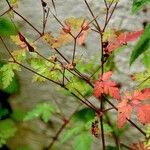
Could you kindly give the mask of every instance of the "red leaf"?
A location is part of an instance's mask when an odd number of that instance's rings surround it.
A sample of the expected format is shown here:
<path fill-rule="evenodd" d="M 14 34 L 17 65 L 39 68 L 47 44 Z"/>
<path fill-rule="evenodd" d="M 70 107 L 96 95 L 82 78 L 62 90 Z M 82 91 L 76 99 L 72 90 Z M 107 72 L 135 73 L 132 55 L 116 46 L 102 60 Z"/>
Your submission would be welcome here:
<path fill-rule="evenodd" d="M 120 102 L 120 106 L 118 106 L 118 127 L 120 128 L 124 126 L 124 125 L 127 121 L 127 119 L 129 119 L 131 115 L 133 109 L 131 105 L 127 104 L 126 100 L 125 102 L 124 100 L 121 104 Z"/>
<path fill-rule="evenodd" d="M 127 34 L 126 39 L 127 42 L 136 40 L 137 39 L 143 34 L 144 30 L 139 30 L 141 31 L 130 32 L 132 33 Z"/>
<path fill-rule="evenodd" d="M 146 99 L 150 98 L 150 88 L 147 88 L 141 91 L 141 92 L 138 96 L 139 99 L 142 100 L 148 100 Z"/>
<path fill-rule="evenodd" d="M 103 76 L 100 76 L 99 79 L 105 81 L 107 81 L 112 75 L 112 71 L 110 71 L 105 73 L 104 72 Z"/>
<path fill-rule="evenodd" d="M 79 35 L 77 39 L 78 44 L 81 45 L 85 43 L 86 35 L 87 37 L 87 32 L 86 31 L 82 31 Z"/>
<path fill-rule="evenodd" d="M 110 96 L 114 98 L 115 99 L 120 100 L 120 93 L 118 88 L 116 87 L 109 87 L 109 92 Z"/>
<path fill-rule="evenodd" d="M 144 124 L 149 123 L 150 123 L 150 105 L 148 104 L 144 105 L 142 105 L 138 106 L 137 115 L 138 118 L 140 122 Z"/>
<path fill-rule="evenodd" d="M 100 98 L 102 94 L 104 94 L 108 95 L 108 94 L 112 97 L 118 100 L 120 100 L 120 93 L 116 83 L 115 82 L 110 80 L 111 75 L 112 77 L 112 72 L 111 71 L 104 73 L 101 77 L 101 74 L 98 81 L 96 81 L 94 89 L 94 95 L 98 98 L 99 96 Z"/>
<path fill-rule="evenodd" d="M 103 87 L 102 82 L 97 81 L 95 84 L 94 91 L 95 98 L 96 96 L 98 98 L 99 96 L 100 98 L 103 92 Z"/>
<path fill-rule="evenodd" d="M 133 41 L 137 39 L 143 34 L 143 30 L 138 30 L 140 31 L 135 31 L 130 33 L 126 33 L 126 32 L 120 34 L 116 39 L 117 40 L 112 41 L 114 42 L 109 43 L 109 44 L 106 49 L 107 53 L 110 53 L 116 49 L 126 44 L 127 44 L 127 42 Z"/>
<path fill-rule="evenodd" d="M 149 147 L 145 146 L 145 143 L 141 141 L 137 142 L 139 143 L 132 143 L 131 145 L 131 149 L 134 150 L 149 150 Z"/>
<path fill-rule="evenodd" d="M 141 91 L 134 91 L 133 94 L 131 94 L 128 92 L 126 90 L 125 95 L 125 96 L 123 100 L 118 105 L 118 127 L 122 127 L 126 121 L 126 118 L 130 118 L 129 117 L 132 111 L 132 109 L 137 108 L 137 116 L 140 122 L 144 124 L 149 123 L 150 123 L 150 104 L 142 104 L 142 100 L 147 100 L 150 96 L 150 88 L 146 88 L 148 89 L 145 89 Z"/>

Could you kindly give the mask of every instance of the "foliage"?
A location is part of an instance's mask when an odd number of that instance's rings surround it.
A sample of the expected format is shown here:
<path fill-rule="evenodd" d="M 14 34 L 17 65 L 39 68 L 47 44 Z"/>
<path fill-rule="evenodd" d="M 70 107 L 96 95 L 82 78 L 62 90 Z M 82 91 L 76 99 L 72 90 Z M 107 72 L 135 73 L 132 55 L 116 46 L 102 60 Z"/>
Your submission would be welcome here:
<path fill-rule="evenodd" d="M 6 140 L 15 135 L 16 129 L 15 125 L 13 121 L 9 119 L 5 120 L 0 122 L 0 130 L 1 128 L 0 133 L 0 147 L 2 147 L 2 145 L 6 144 Z"/>
<path fill-rule="evenodd" d="M 16 30 L 13 24 L 10 20 L 11 19 L 5 18 L 7 17 L 3 18 L 5 17 L 0 17 L 0 27 L 1 31 L 0 29 L 0 35 L 3 36 L 8 36 L 16 34 Z"/>
<path fill-rule="evenodd" d="M 133 79 L 136 81 L 138 81 L 138 83 L 141 83 L 138 88 L 141 89 L 145 88 L 150 86 L 150 70 L 149 69 L 144 72 L 140 73 L 138 73 L 134 74 Z"/>
<path fill-rule="evenodd" d="M 145 29 L 143 34 L 138 42 L 134 48 L 131 55 L 130 61 L 130 65 L 144 52 L 148 50 L 150 46 L 150 36 L 149 38 L 150 30 L 150 24 L 148 24 Z"/>
<path fill-rule="evenodd" d="M 91 146 L 92 142 L 92 138 L 91 135 L 87 134 L 82 134 L 80 135 L 75 138 L 75 139 L 73 147 L 74 147 L 74 150 L 90 150 L 92 145 Z"/>
<path fill-rule="evenodd" d="M 127 119 L 129 119 L 131 114 L 133 110 L 133 108 L 136 108 L 137 110 L 137 116 L 140 122 L 144 124 L 146 124 L 150 123 L 150 115 L 149 117 L 150 105 L 148 104 L 143 104 L 143 101 L 148 100 L 150 97 L 150 88 L 146 88 L 148 89 L 145 89 L 141 91 L 135 91 L 132 93 L 131 94 L 128 92 L 125 93 L 125 97 L 122 100 L 118 105 L 118 127 L 122 128 L 125 123 L 126 123 Z"/>
<path fill-rule="evenodd" d="M 5 58 L 0 65 L 0 89 L 7 91 L 9 93 L 17 92 L 19 88 L 16 73 L 23 68 L 33 73 L 32 80 L 41 84 L 47 81 L 53 83 L 69 93 L 67 100 L 72 98 L 77 104 L 80 103 L 80 107 L 75 108 L 74 112 L 70 109 L 70 105 L 67 105 L 62 108 L 61 102 L 55 100 L 55 106 L 48 102 L 39 103 L 30 110 L 22 110 L 22 108 L 15 108 L 10 116 L 11 119 L 7 119 L 0 121 L 0 146 L 6 144 L 7 140 L 15 134 L 16 129 L 15 125 L 25 123 L 22 121 L 30 121 L 25 124 L 30 124 L 33 119 L 41 119 L 48 127 L 55 122 L 52 120 L 58 118 L 62 124 L 54 136 L 51 138 L 48 146 L 43 149 L 51 149 L 54 143 L 60 140 L 60 144 L 64 144 L 68 142 L 72 143 L 72 149 L 77 150 L 91 150 L 93 144 L 96 140 L 101 140 L 103 150 L 118 149 L 123 147 L 135 149 L 146 149 L 149 144 L 149 128 L 144 131 L 138 127 L 138 122 L 131 121 L 131 114 L 135 114 L 142 125 L 149 124 L 150 120 L 149 111 L 150 113 L 150 105 L 148 100 L 150 99 L 150 61 L 149 57 L 150 39 L 150 24 L 147 25 L 145 29 L 140 29 L 133 31 L 119 30 L 108 25 L 120 0 L 103 0 L 105 17 L 99 15 L 94 12 L 87 0 L 84 1 L 92 18 L 88 18 L 76 16 L 66 18 L 60 21 L 57 11 L 56 6 L 59 2 L 51 1 L 54 11 L 53 13 L 46 1 L 42 0 L 40 1 L 43 14 L 42 19 L 42 27 L 38 28 L 20 13 L 17 9 L 19 0 L 9 0 L 5 2 L 9 8 L 0 17 L 0 39 L 9 56 L 8 60 Z M 139 40 L 133 49 L 130 60 L 130 66 L 142 54 L 141 62 L 145 68 L 144 72 L 134 74 L 130 77 L 139 84 L 130 90 L 126 91 L 124 85 L 111 78 L 116 76 L 114 73 L 120 73 L 116 65 L 115 57 L 118 56 L 117 49 L 131 48 L 134 43 L 138 38 Z M 121 129 L 117 129 L 123 127 L 127 121 L 142 134 L 148 137 L 140 141 L 129 146 L 126 146 L 124 141 L 120 144 L 120 136 L 124 134 L 127 128 Z M 100 49 L 100 54 L 89 56 L 82 53 L 79 58 L 76 54 L 80 48 L 84 51 L 90 43 L 91 38 L 99 41 L 96 49 Z M 29 37 L 28 33 L 22 31 L 16 24 L 16 16 L 19 16 L 25 23 L 24 25 L 28 24 L 38 35 L 33 34 Z M 132 10 L 135 14 L 150 0 L 133 0 Z M 47 24 L 53 16 L 61 27 L 55 33 L 51 28 L 47 28 Z M 113 115 L 110 115 L 111 111 L 118 111 L 118 127 Z M 106 136 L 114 139 L 116 145 L 110 145 L 106 142 Z M 2 108 L 0 111 L 0 117 L 8 114 L 7 109 Z M 17 149 L 31 149 L 27 146 L 22 146 Z M 5 40 L 11 39 L 11 46 L 9 46 Z M 43 51 L 42 46 L 47 46 L 47 50 Z M 99 19 L 103 19 L 103 24 L 99 23 Z M 73 109 L 75 105 L 70 101 L 71 104 Z M 7 14 L 11 19 L 3 16 Z M 71 111 L 66 113 L 65 109 Z M 51 13 L 52 17 L 48 17 Z M 59 109 L 57 113 L 56 107 Z M 60 135 L 64 130 L 64 134 Z M 62 93 L 59 89 L 59 94 Z M 61 149 L 56 146 L 56 149 Z"/>
<path fill-rule="evenodd" d="M 150 2 L 150 0 L 133 0 L 132 8 L 132 12 L 135 13 L 136 13 L 144 6 L 148 3 Z"/>
<path fill-rule="evenodd" d="M 106 95 L 108 94 L 115 99 L 120 100 L 120 95 L 119 90 L 116 83 L 113 81 L 109 80 L 112 75 L 112 74 L 111 70 L 110 72 L 105 73 L 101 76 L 100 76 L 98 81 L 96 81 L 94 90 L 94 94 L 97 98 L 102 96 L 102 94 L 106 94 Z"/>
<path fill-rule="evenodd" d="M 39 117 L 41 117 L 42 120 L 46 123 L 49 121 L 52 115 L 55 111 L 54 107 L 48 103 L 41 103 L 43 104 L 38 104 L 34 109 L 28 112 L 24 119 L 24 121 L 27 121 L 35 119 Z"/>
<path fill-rule="evenodd" d="M 17 88 L 16 82 L 14 82 L 15 78 L 15 75 L 14 70 L 20 71 L 20 68 L 17 64 L 13 63 L 7 63 L 9 64 L 4 64 L 0 69 L 1 82 L 3 86 L 2 86 L 4 89 L 8 87 L 8 86 L 14 86 L 12 85 L 13 83 L 15 88 L 16 87 Z M 11 87 L 10 88 L 11 91 Z"/>

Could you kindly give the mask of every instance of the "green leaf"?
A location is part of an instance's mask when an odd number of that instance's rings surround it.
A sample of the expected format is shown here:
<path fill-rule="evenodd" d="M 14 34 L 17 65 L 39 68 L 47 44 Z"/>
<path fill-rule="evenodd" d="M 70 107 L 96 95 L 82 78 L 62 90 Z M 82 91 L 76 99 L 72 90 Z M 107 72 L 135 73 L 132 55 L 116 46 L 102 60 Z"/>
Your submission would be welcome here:
<path fill-rule="evenodd" d="M 11 117 L 13 119 L 18 122 L 23 121 L 23 120 L 25 117 L 27 113 L 25 113 L 27 112 L 21 109 L 15 109 L 12 114 Z"/>
<path fill-rule="evenodd" d="M 135 13 L 137 12 L 144 6 L 148 3 L 150 2 L 150 0 L 133 0 L 132 8 L 132 12 Z"/>
<path fill-rule="evenodd" d="M 104 123 L 104 129 L 106 133 L 108 133 L 113 132 L 113 131 L 112 127 L 108 124 Z"/>
<path fill-rule="evenodd" d="M 130 61 L 130 65 L 143 53 L 150 48 L 150 35 L 149 37 L 150 33 L 150 25 L 149 23 L 146 27 L 144 32 L 140 39 L 134 48 L 131 55 Z"/>
<path fill-rule="evenodd" d="M 92 109 L 88 108 L 83 108 L 83 109 L 75 113 L 73 117 L 74 117 L 74 120 L 76 120 L 84 122 L 88 122 L 94 119 L 95 115 L 95 113 Z"/>
<path fill-rule="evenodd" d="M 59 64 L 53 64 L 49 62 L 46 60 L 41 59 L 37 57 L 38 58 L 32 58 L 29 63 L 30 63 L 31 67 L 35 69 L 37 72 L 38 73 L 45 76 L 45 77 L 55 80 L 60 80 L 62 76 L 60 70 L 61 68 Z M 37 81 L 42 82 L 47 81 L 46 79 L 38 75 L 34 75 L 36 76 L 33 76 L 33 81 Z"/>
<path fill-rule="evenodd" d="M 144 55 L 142 61 L 144 65 L 147 69 L 150 69 L 150 49 L 142 54 Z"/>
<path fill-rule="evenodd" d="M 3 36 L 8 36 L 17 34 L 17 32 L 13 24 L 10 20 L 10 19 L 2 17 L 0 17 L 0 35 Z"/>
<path fill-rule="evenodd" d="M 83 126 L 78 126 L 76 127 L 75 127 L 66 131 L 63 136 L 61 140 L 61 143 L 65 143 L 65 142 L 79 134 L 83 129 Z"/>
<path fill-rule="evenodd" d="M 7 88 L 13 80 L 15 74 L 14 73 L 11 65 L 9 64 L 5 64 L 5 66 L 4 64 L 2 68 L 0 68 L 1 76 L 2 83 L 4 88 Z"/>
<path fill-rule="evenodd" d="M 6 92 L 11 93 L 16 92 L 18 90 L 18 86 L 17 82 L 15 78 L 15 75 L 14 70 L 20 70 L 20 68 L 17 64 L 13 63 L 10 63 L 2 65 L 2 67 L 0 67 L 0 80 L 2 81 L 0 81 L 2 84 L 2 88 L 6 89 Z M 12 89 L 13 88 L 15 89 Z"/>
<path fill-rule="evenodd" d="M 150 69 L 148 69 L 144 72 L 135 74 L 134 76 L 134 80 L 138 82 L 139 83 L 143 83 L 139 85 L 141 86 L 138 86 L 138 89 L 143 89 L 149 87 L 150 87 Z"/>
<path fill-rule="evenodd" d="M 14 122 L 11 120 L 7 119 L 7 120 L 0 121 L 0 147 L 2 147 L 5 143 L 6 145 L 7 139 L 9 139 L 11 137 L 13 137 L 15 135 L 16 129 Z"/>
<path fill-rule="evenodd" d="M 91 95 L 93 91 L 91 87 L 84 81 L 76 77 L 72 77 L 70 80 L 70 82 L 66 85 L 69 90 L 70 91 L 74 93 L 80 97 L 80 94 L 75 90 L 77 90 L 81 93 L 82 93 L 83 96 L 90 96 Z"/>
<path fill-rule="evenodd" d="M 35 119 L 39 117 L 41 117 L 44 122 L 47 123 L 50 119 L 50 118 L 55 111 L 54 107 L 50 104 L 48 103 L 41 103 L 43 104 L 38 104 L 32 111 L 28 112 L 24 119 L 24 121 L 27 121 Z"/>
<path fill-rule="evenodd" d="M 21 62 L 25 60 L 26 58 L 26 50 L 24 49 L 20 49 L 22 50 L 15 50 L 11 53 L 17 62 Z"/>
<path fill-rule="evenodd" d="M 92 141 L 93 143 L 92 138 L 92 136 L 90 134 L 84 133 L 78 136 L 74 139 L 74 143 L 73 146 L 74 150 L 91 150 L 92 146 Z"/>
<path fill-rule="evenodd" d="M 10 114 L 8 113 L 10 113 L 8 109 L 4 108 L 0 108 L 0 120 L 5 116 Z"/>
<path fill-rule="evenodd" d="M 106 145 L 106 150 L 119 150 L 117 148 L 109 145 L 107 147 Z"/>

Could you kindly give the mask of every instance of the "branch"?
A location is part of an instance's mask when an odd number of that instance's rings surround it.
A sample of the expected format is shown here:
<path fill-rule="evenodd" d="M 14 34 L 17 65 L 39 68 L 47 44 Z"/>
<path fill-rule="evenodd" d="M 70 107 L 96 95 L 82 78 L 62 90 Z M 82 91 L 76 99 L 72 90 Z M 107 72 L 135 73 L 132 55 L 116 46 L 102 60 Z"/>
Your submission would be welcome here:
<path fill-rule="evenodd" d="M 99 32 L 101 33 L 101 29 L 99 24 L 94 14 L 87 1 L 88 0 L 84 0 L 85 3 L 87 7 L 93 18 L 97 26 Z"/>
<path fill-rule="evenodd" d="M 50 150 L 57 140 L 62 132 L 68 124 L 68 122 L 69 124 L 73 116 L 78 110 L 80 106 L 78 106 L 76 110 L 71 114 L 69 118 L 64 120 L 64 122 L 55 135 L 52 141 L 45 150 Z"/>

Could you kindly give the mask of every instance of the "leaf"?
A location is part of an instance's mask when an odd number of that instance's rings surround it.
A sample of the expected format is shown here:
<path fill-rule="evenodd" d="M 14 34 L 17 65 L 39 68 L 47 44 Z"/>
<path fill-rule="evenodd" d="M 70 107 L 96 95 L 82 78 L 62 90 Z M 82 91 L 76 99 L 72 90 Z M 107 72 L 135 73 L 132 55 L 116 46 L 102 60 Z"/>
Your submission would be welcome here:
<path fill-rule="evenodd" d="M 121 106 L 118 105 L 118 127 L 120 128 L 124 126 L 124 125 L 127 121 L 127 119 L 129 119 L 131 115 L 133 109 L 131 105 L 126 104 L 126 105 L 121 107 Z"/>
<path fill-rule="evenodd" d="M 0 75 L 2 84 L 4 89 L 8 87 L 12 82 L 14 78 L 15 74 L 14 75 L 14 70 L 19 70 L 20 69 L 19 66 L 13 63 L 8 63 L 10 64 L 4 64 L 0 69 Z"/>
<path fill-rule="evenodd" d="M 16 35 L 17 33 L 17 32 L 13 24 L 9 19 L 5 17 L 4 19 L 4 17 L 0 17 L 0 34 L 1 36 L 5 36 Z"/>
<path fill-rule="evenodd" d="M 107 145 L 109 146 L 106 146 L 106 150 L 117 150 L 118 148 L 111 146 Z"/>
<path fill-rule="evenodd" d="M 17 62 L 21 62 L 25 60 L 26 60 L 27 55 L 26 57 L 26 52 L 23 48 L 22 50 L 15 50 L 11 53 Z"/>
<path fill-rule="evenodd" d="M 96 81 L 94 89 L 94 94 L 97 98 L 102 96 L 102 94 L 104 94 L 108 95 L 108 94 L 115 99 L 119 100 L 120 98 L 120 93 L 116 83 L 114 81 L 110 80 L 110 78 L 112 74 L 112 72 L 110 71 L 105 73 L 104 72 L 103 76 L 100 76 L 98 81 Z"/>
<path fill-rule="evenodd" d="M 36 56 L 32 58 L 28 61 L 32 68 L 36 70 L 37 72 L 38 73 L 46 77 L 54 80 L 58 80 L 61 79 L 62 76 L 60 71 L 61 69 L 61 68 L 60 64 L 54 64 L 49 61 L 39 58 Z M 39 75 L 34 75 L 33 78 L 34 83 L 36 81 L 41 82 L 48 81 L 43 77 L 42 77 Z"/>
<path fill-rule="evenodd" d="M 115 3 L 119 1 L 120 0 L 105 0 L 110 3 Z"/>
<path fill-rule="evenodd" d="M 118 37 L 114 40 L 109 42 L 108 40 L 109 43 L 106 49 L 105 50 L 106 53 L 110 53 L 114 51 L 114 50 L 119 48 L 125 45 L 129 42 L 137 40 L 143 33 L 143 30 L 138 30 L 140 31 L 136 31 L 128 33 L 124 32 L 120 33 Z"/>
<path fill-rule="evenodd" d="M 150 2 L 150 0 L 133 0 L 132 8 L 132 12 L 135 13 L 136 13 L 145 5 Z"/>
<path fill-rule="evenodd" d="M 43 36 L 43 40 L 44 40 L 53 48 L 58 48 L 65 45 L 70 43 L 74 41 L 74 39 L 70 34 L 70 33 L 75 36 L 77 36 L 78 35 L 77 39 L 77 43 L 80 45 L 82 45 L 84 43 L 85 39 L 86 36 L 89 28 L 88 25 L 87 21 L 86 21 L 82 18 L 77 18 L 73 17 L 66 19 L 64 22 L 64 26 L 60 31 L 59 35 L 56 37 L 55 38 L 51 32 L 47 33 Z M 79 34 L 79 33 L 81 30 L 82 28 L 82 32 Z"/>
<path fill-rule="evenodd" d="M 92 109 L 88 108 L 84 108 L 74 114 L 74 116 L 73 116 L 75 120 L 85 122 L 85 123 L 93 119 L 94 119 L 95 115 L 95 113 Z"/>
<path fill-rule="evenodd" d="M 12 79 L 12 80 L 7 88 L 4 88 L 3 85 L 3 81 L 4 83 L 3 78 L 3 74 L 1 71 L 0 76 L 0 89 L 6 92 L 7 93 L 11 94 L 15 93 L 19 91 L 19 83 L 17 79 L 16 74 Z M 4 64 L 5 63 L 1 63 L 0 61 L 0 70 Z"/>
<path fill-rule="evenodd" d="M 149 147 L 144 143 L 146 142 L 140 141 L 136 142 L 138 143 L 133 143 L 129 146 L 133 149 L 131 150 L 149 150 Z"/>
<path fill-rule="evenodd" d="M 150 88 L 146 88 L 141 91 L 134 91 L 134 92 L 130 94 L 129 92 L 125 92 L 125 96 L 121 102 L 119 103 L 117 109 L 118 107 L 118 126 L 119 128 L 123 127 L 127 120 L 125 119 L 129 119 L 134 108 L 138 109 L 137 110 L 137 116 L 140 122 L 144 124 L 149 123 L 150 123 L 150 118 L 149 113 L 150 109 L 150 105 L 148 104 L 143 103 L 143 101 L 145 101 L 149 99 L 150 97 Z"/>
<path fill-rule="evenodd" d="M 10 114 L 9 110 L 6 108 L 1 108 L 0 106 L 0 120 L 1 120 Z"/>
<path fill-rule="evenodd" d="M 148 52 L 148 49 L 147 51 L 143 53 L 143 57 L 142 61 L 144 65 L 147 69 L 150 69 L 150 58 L 149 60 L 150 56 L 150 48 Z"/>
<path fill-rule="evenodd" d="M 15 135 L 16 129 L 15 125 L 13 121 L 9 119 L 1 121 L 0 122 L 0 147 L 2 147 L 5 143 L 6 145 L 7 139 L 9 139 L 11 137 L 13 137 Z"/>
<path fill-rule="evenodd" d="M 149 49 L 150 45 L 150 35 L 149 37 L 150 33 L 150 24 L 148 24 L 145 29 L 143 34 L 137 43 L 132 52 L 130 60 L 130 65 L 143 53 L 147 50 Z"/>
<path fill-rule="evenodd" d="M 67 130 L 62 137 L 61 142 L 61 143 L 65 143 L 66 142 L 70 139 L 73 138 L 77 135 L 83 130 L 83 126 L 77 126 L 77 127 Z"/>
<path fill-rule="evenodd" d="M 92 143 L 92 139 L 91 135 L 87 134 L 88 133 L 84 133 L 76 137 L 74 141 L 73 148 L 75 150 L 91 150 Z"/>
<path fill-rule="evenodd" d="M 14 7 L 17 7 L 18 5 L 18 1 L 20 0 L 9 0 L 10 4 Z"/>
<path fill-rule="evenodd" d="M 76 93 L 76 95 L 81 96 L 76 90 L 77 90 L 84 96 L 88 96 L 92 94 L 92 89 L 89 85 L 85 83 L 86 82 L 82 80 L 77 78 L 78 77 L 73 76 L 70 80 L 70 82 L 66 85 L 69 90 L 70 91 Z"/>
<path fill-rule="evenodd" d="M 18 122 L 23 121 L 23 120 L 25 117 L 27 113 L 25 113 L 27 112 L 23 110 L 18 108 L 19 109 L 15 109 L 11 115 L 11 118 L 16 121 Z"/>
<path fill-rule="evenodd" d="M 54 108 L 51 104 L 47 103 L 41 103 L 43 104 L 38 104 L 32 111 L 28 112 L 24 119 L 24 121 L 27 121 L 35 119 L 39 117 L 41 117 L 44 122 L 47 123 L 52 115 L 53 112 L 54 114 L 55 110 Z"/>
<path fill-rule="evenodd" d="M 134 74 L 133 77 L 134 80 L 140 83 L 142 83 L 139 87 L 138 89 L 142 89 L 150 86 L 150 69 L 147 69 L 145 72 L 141 73 Z M 147 79 L 146 81 L 144 80 Z M 143 81 L 144 81 L 144 82 L 143 83 Z"/>
<path fill-rule="evenodd" d="M 140 122 L 144 124 L 150 123 L 150 114 L 149 116 L 150 109 L 150 105 L 149 104 L 145 104 L 145 105 L 138 106 L 137 111 L 137 115 Z"/>

